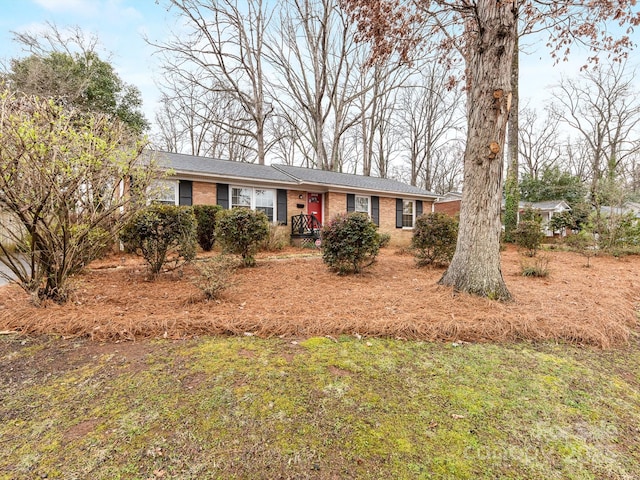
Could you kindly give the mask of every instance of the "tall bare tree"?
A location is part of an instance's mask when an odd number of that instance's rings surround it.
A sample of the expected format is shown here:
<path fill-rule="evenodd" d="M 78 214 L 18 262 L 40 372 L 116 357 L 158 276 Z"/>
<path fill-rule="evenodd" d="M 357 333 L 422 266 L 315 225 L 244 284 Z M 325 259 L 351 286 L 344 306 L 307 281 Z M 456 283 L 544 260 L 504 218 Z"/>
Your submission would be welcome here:
<path fill-rule="evenodd" d="M 276 139 L 271 153 L 274 160 L 289 165 L 310 168 L 314 167 L 312 160 L 314 157 L 312 146 L 306 142 L 300 141 L 298 134 L 298 130 L 292 122 L 292 117 L 287 110 L 280 111 L 276 110 L 273 118 L 270 124 L 270 135 Z"/>
<path fill-rule="evenodd" d="M 166 76 L 182 78 L 181 84 L 189 84 L 198 87 L 197 91 L 223 94 L 237 104 L 236 111 L 241 111 L 243 116 L 228 118 L 220 115 L 210 120 L 228 135 L 245 138 L 233 144 L 243 144 L 253 149 L 255 161 L 264 165 L 266 155 L 271 145 L 267 140 L 267 121 L 272 112 L 271 101 L 266 97 L 264 62 L 264 47 L 265 35 L 272 13 L 269 2 L 261 0 L 249 0 L 241 2 L 234 0 L 168 0 L 169 6 L 178 13 L 184 31 L 176 32 L 171 40 L 163 43 L 151 43 L 162 51 Z M 173 91 L 169 96 L 175 96 L 177 92 Z M 188 116 L 193 114 L 188 111 L 184 114 Z"/>
<path fill-rule="evenodd" d="M 519 171 L 523 174 L 527 174 L 536 180 L 544 168 L 552 166 L 560 162 L 562 155 L 562 148 L 559 139 L 559 132 L 558 119 L 552 115 L 546 115 L 541 121 L 538 111 L 529 107 L 525 107 L 520 111 L 519 134 L 519 155 L 521 159 Z"/>
<path fill-rule="evenodd" d="M 335 7 L 335 0 L 281 0 L 279 26 L 269 42 L 270 50 L 269 59 L 279 77 L 279 84 L 274 87 L 274 95 L 279 105 L 279 112 L 296 133 L 299 151 L 312 154 L 314 158 L 304 160 L 305 164 L 328 170 L 342 171 L 344 151 L 347 133 L 361 123 L 363 111 L 370 108 L 372 100 L 363 96 L 381 84 L 376 82 L 376 73 L 363 70 L 366 57 L 362 54 L 363 46 L 354 42 L 355 29 L 345 13 Z"/>
<path fill-rule="evenodd" d="M 518 23 L 516 20 L 516 36 L 511 68 L 511 85 L 512 103 L 507 126 L 507 149 L 506 147 L 507 167 L 506 178 L 504 188 L 505 203 L 504 220 L 504 237 L 506 241 L 510 242 L 514 240 L 513 233 L 517 226 L 519 203 L 520 198 L 518 185 L 519 161 L 519 150 L 518 146 L 519 134 L 519 49 Z M 514 4 L 517 10 L 517 1 Z"/>
<path fill-rule="evenodd" d="M 218 105 L 211 102 L 209 92 L 204 92 L 195 85 L 188 83 L 181 86 L 173 85 L 170 89 L 165 87 L 161 96 L 160 105 L 160 110 L 156 112 L 156 121 L 159 131 L 156 141 L 161 148 L 170 152 L 216 156 L 214 152 L 217 146 L 223 142 L 214 132 L 216 126 L 210 115 L 211 105 Z"/>
<path fill-rule="evenodd" d="M 460 191 L 463 178 L 463 164 L 461 160 L 464 156 L 464 142 L 459 138 L 457 141 L 451 141 L 435 151 L 434 156 L 436 167 L 432 173 L 430 190 L 439 194 L 445 194 L 452 191 Z"/>
<path fill-rule="evenodd" d="M 375 109 L 369 116 L 372 120 L 372 129 L 369 134 L 374 141 L 373 144 L 374 148 L 370 150 L 371 155 L 369 165 L 372 163 L 375 168 L 377 176 L 381 178 L 388 178 L 390 166 L 392 161 L 399 151 L 399 145 L 396 141 L 398 138 L 398 129 L 393 117 L 397 92 L 395 89 L 386 89 L 383 82 L 382 93 L 374 100 L 373 105 L 378 104 Z M 364 175 L 371 175 L 371 171 L 367 172 L 363 171 Z"/>
<path fill-rule="evenodd" d="M 602 186 L 616 179 L 626 172 L 625 166 L 628 161 L 635 158 L 640 151 L 640 96 L 634 83 L 634 73 L 625 72 L 625 63 L 610 64 L 606 63 L 586 72 L 577 80 L 563 78 L 553 94 L 553 111 L 557 118 L 572 130 L 587 147 L 591 173 L 589 193 L 592 204 L 597 208 L 602 204 Z"/>
<path fill-rule="evenodd" d="M 571 138 L 568 134 L 561 146 L 561 155 L 560 160 L 567 171 L 580 178 L 583 183 L 588 184 L 592 176 L 592 165 L 589 152 L 589 146 L 587 142 L 582 139 L 576 138 Z"/>
<path fill-rule="evenodd" d="M 281 81 L 274 87 L 282 117 L 296 133 L 299 151 L 307 151 L 306 145 L 310 145 L 313 157 L 304 161 L 325 170 L 339 169 L 340 165 L 334 161 L 330 146 L 330 124 L 335 101 L 332 97 L 337 94 L 337 85 L 331 81 L 341 79 L 346 47 L 344 29 L 341 19 L 332 8 L 331 0 L 284 0 L 279 3 L 280 16 L 277 29 L 271 40 L 270 59 Z"/>
<path fill-rule="evenodd" d="M 274 96 L 278 101 L 282 115 L 296 133 L 299 143 L 311 145 L 313 158 L 309 159 L 312 166 L 330 170 L 339 166 L 333 164 L 327 138 L 332 107 L 331 92 L 337 90 L 337 86 L 331 84 L 331 71 L 334 79 L 340 78 L 343 64 L 330 65 L 335 47 L 343 51 L 346 47 L 343 42 L 336 46 L 337 41 L 343 39 L 345 35 L 336 30 L 336 24 L 340 19 L 335 17 L 330 0 L 284 0 L 279 3 L 280 16 L 276 33 L 271 42 L 270 59 L 281 80 L 280 84 L 274 86 Z M 345 56 L 340 52 L 334 56 L 341 60 Z M 304 152 L 304 146 L 300 145 L 298 149 Z"/>
<path fill-rule="evenodd" d="M 448 85 L 449 71 L 436 62 L 428 62 L 423 65 L 420 73 L 411 85 L 404 85 L 399 101 L 400 109 L 398 121 L 400 130 L 404 132 L 402 143 L 408 159 L 410 174 L 410 183 L 430 190 L 434 190 L 434 185 L 439 182 L 437 170 L 441 167 L 442 155 L 448 143 L 458 141 L 463 130 L 464 112 L 464 100 L 460 98 L 461 93 L 459 88 Z M 462 165 L 462 156 L 458 160 Z"/>
<path fill-rule="evenodd" d="M 399 88 L 410 74 L 412 70 L 396 62 L 390 62 L 368 66 L 366 62 L 368 53 L 361 48 L 358 52 L 361 58 L 358 63 L 359 67 L 359 74 L 356 78 L 357 87 L 354 91 L 357 95 L 352 107 L 356 121 L 350 125 L 352 129 L 347 143 L 351 153 L 345 156 L 345 161 L 351 161 L 354 171 L 360 172 L 366 176 L 375 175 L 385 178 L 389 175 L 390 164 L 397 157 L 400 146 L 401 135 L 398 131 L 395 117 L 398 111 L 398 96 Z"/>
<path fill-rule="evenodd" d="M 506 241 L 514 241 L 513 232 L 517 225 L 520 197 L 519 180 L 520 164 L 519 151 L 520 130 L 519 111 L 520 100 L 519 77 L 520 41 L 521 37 L 535 32 L 536 20 L 535 16 L 531 18 L 520 14 L 526 3 L 521 0 L 513 0 L 513 5 L 517 16 L 515 46 L 512 59 L 511 72 L 512 105 L 508 121 L 507 132 L 506 160 L 507 168 L 504 190 L 505 201 L 504 222 L 504 237 Z"/>
<path fill-rule="evenodd" d="M 253 145 L 242 132 L 234 133 L 233 128 L 239 125 L 243 128 L 250 128 L 243 112 L 234 98 L 224 91 L 204 89 L 200 86 L 186 81 L 182 78 L 166 75 L 161 100 L 161 107 L 155 115 L 159 130 L 155 140 L 159 147 L 168 151 L 250 162 L 256 157 Z"/>

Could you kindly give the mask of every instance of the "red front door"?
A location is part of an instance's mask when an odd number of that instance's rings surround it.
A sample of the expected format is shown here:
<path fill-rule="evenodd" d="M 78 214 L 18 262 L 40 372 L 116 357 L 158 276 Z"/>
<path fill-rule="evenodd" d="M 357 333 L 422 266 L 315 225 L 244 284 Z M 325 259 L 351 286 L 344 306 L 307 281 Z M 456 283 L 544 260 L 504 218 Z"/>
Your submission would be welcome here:
<path fill-rule="evenodd" d="M 310 215 L 314 215 L 318 221 L 322 224 L 322 193 L 308 193 L 307 206 L 307 213 Z"/>

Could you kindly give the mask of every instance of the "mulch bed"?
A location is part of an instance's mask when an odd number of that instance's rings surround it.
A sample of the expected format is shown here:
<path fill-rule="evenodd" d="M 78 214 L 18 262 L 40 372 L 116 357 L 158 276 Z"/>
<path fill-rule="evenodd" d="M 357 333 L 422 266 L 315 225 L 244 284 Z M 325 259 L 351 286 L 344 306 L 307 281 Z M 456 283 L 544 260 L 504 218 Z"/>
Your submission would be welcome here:
<path fill-rule="evenodd" d="M 64 305 L 50 303 L 38 308 L 30 304 L 27 295 L 14 285 L 0 287 L 0 330 L 34 334 L 56 334 L 68 337 L 88 337 L 100 341 L 134 340 L 151 337 L 180 338 L 220 334 L 295 337 L 353 335 L 413 339 L 479 342 L 555 339 L 607 348 L 626 344 L 637 325 L 640 306 L 640 256 L 619 257 L 599 256 L 591 259 L 591 267 L 585 267 L 585 258 L 575 253 L 559 251 L 542 252 L 549 258 L 550 275 L 545 278 L 522 277 L 520 273 L 523 258 L 514 247 L 502 253 L 502 274 L 514 298 L 514 302 L 502 303 L 463 294 L 454 294 L 451 289 L 436 285 L 443 269 L 416 268 L 413 257 L 390 249 L 383 250 L 376 264 L 361 275 L 338 276 L 327 269 L 318 255 L 310 255 L 308 251 L 292 249 L 282 254 L 261 254 L 256 268 L 237 270 L 234 284 L 216 301 L 206 301 L 190 279 L 195 275 L 194 267 L 186 267 L 182 275 L 166 273 L 149 282 L 142 262 L 135 257 L 116 255 L 92 264 L 87 272 L 77 277 L 71 301 Z"/>

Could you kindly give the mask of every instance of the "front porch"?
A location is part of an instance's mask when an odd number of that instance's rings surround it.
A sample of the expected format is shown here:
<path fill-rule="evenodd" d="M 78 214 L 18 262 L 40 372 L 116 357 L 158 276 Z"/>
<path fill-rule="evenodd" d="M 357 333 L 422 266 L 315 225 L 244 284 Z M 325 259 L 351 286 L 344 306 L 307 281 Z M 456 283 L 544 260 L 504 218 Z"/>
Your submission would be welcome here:
<path fill-rule="evenodd" d="M 291 217 L 291 243 L 296 246 L 305 247 L 318 246 L 322 227 L 321 223 L 315 215 L 300 214 Z"/>

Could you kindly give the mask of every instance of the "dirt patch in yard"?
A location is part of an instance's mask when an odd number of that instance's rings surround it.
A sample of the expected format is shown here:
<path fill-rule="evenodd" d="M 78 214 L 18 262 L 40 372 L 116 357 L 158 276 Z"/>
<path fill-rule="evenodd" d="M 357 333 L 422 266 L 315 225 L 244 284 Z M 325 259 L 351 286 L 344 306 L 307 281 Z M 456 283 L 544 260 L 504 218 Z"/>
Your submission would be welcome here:
<path fill-rule="evenodd" d="M 196 271 L 187 267 L 181 276 L 174 273 L 161 275 L 154 281 L 148 281 L 143 264 L 136 257 L 117 255 L 93 264 L 86 273 L 78 277 L 72 301 L 65 305 L 49 304 L 42 308 L 33 307 L 24 293 L 13 284 L 0 288 L 0 330 L 32 334 L 53 333 L 68 337 L 88 337 L 101 341 L 132 340 L 149 337 L 185 338 L 208 334 L 221 334 L 294 337 L 352 335 L 452 341 L 500 341 L 557 339 L 605 348 L 626 343 L 637 324 L 640 305 L 640 256 L 619 258 L 601 256 L 591 259 L 591 267 L 585 267 L 585 258 L 575 253 L 556 251 L 543 252 L 549 260 L 550 275 L 545 278 L 531 278 L 520 275 L 523 258 L 514 247 L 502 253 L 503 275 L 515 301 L 502 303 L 463 294 L 454 294 L 451 289 L 436 285 L 444 270 L 415 267 L 414 257 L 388 249 L 383 251 L 375 265 L 358 276 L 339 276 L 327 270 L 319 255 L 311 255 L 305 250 L 291 250 L 279 255 L 261 254 L 256 268 L 239 270 L 235 275 L 236 283 L 217 301 L 206 301 L 191 281 Z"/>

